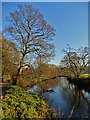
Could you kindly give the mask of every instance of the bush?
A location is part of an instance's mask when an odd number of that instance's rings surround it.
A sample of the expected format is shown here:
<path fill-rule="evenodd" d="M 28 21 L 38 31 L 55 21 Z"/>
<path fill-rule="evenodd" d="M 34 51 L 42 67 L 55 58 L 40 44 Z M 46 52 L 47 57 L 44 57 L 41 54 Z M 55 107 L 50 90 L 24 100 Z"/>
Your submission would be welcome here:
<path fill-rule="evenodd" d="M 23 119 L 32 118 L 49 118 L 49 116 L 50 116 L 52 112 L 50 108 L 48 106 L 43 99 L 34 94 L 30 94 L 28 93 L 20 87 L 16 86 L 11 86 L 7 91 L 5 96 L 2 101 L 2 118 L 16 118 L 20 120 L 20 119 L 25 118 Z"/>

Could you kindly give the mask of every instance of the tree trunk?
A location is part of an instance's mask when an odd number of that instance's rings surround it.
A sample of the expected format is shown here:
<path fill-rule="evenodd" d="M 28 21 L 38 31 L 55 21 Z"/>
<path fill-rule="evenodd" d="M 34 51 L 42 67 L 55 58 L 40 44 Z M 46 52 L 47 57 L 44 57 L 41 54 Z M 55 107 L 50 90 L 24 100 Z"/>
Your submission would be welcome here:
<path fill-rule="evenodd" d="M 18 68 L 18 72 L 16 78 L 16 85 L 21 86 L 22 76 L 23 65 L 24 63 L 25 55 L 23 55 L 21 60 L 20 63 L 20 67 Z"/>

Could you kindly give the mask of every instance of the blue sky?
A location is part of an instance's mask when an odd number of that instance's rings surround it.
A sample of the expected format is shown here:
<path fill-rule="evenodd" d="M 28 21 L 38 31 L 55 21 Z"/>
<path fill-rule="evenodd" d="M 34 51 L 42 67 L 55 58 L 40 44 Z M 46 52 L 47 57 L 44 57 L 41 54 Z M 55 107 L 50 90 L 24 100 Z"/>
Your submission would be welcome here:
<path fill-rule="evenodd" d="M 11 12 L 15 10 L 17 10 L 17 5 L 20 4 L 31 4 L 34 8 L 38 8 L 42 14 L 43 14 L 45 19 L 49 24 L 53 25 L 56 30 L 56 36 L 54 38 L 54 43 L 56 47 L 56 55 L 54 59 L 54 60 L 51 61 L 51 63 L 56 64 L 58 64 L 63 55 L 63 53 L 61 53 L 61 50 L 68 44 L 70 44 L 71 47 L 77 48 L 81 46 L 87 46 L 88 44 L 88 3 L 86 2 L 27 2 L 29 3 L 23 2 L 22 3 L 16 2 L 17 3 L 12 2 L 12 3 L 9 2 L 5 3 L 6 2 L 2 3 L 2 21 L 4 21 L 5 16 L 6 16 Z"/>

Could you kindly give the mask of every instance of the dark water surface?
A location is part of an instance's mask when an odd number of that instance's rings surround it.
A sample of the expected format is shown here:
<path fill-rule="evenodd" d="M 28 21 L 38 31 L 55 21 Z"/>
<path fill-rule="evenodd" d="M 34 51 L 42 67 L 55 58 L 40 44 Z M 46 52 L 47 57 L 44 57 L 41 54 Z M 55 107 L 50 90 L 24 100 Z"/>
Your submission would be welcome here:
<path fill-rule="evenodd" d="M 63 78 L 58 78 L 53 80 L 49 80 L 44 82 L 41 83 L 43 84 L 39 84 L 32 89 L 28 90 L 28 92 L 34 92 L 38 93 L 36 94 L 41 93 L 42 88 L 46 90 L 51 90 L 51 89 L 55 91 L 53 92 L 44 92 L 42 95 L 47 103 L 48 103 L 50 107 L 60 112 L 62 118 L 65 118 L 69 116 L 70 114 L 70 112 L 74 104 L 74 103 L 76 104 L 75 106 L 75 107 L 72 117 L 75 118 L 86 118 L 88 117 L 89 107 L 88 107 L 90 104 L 90 93 L 86 92 L 83 90 L 81 91 L 83 94 L 85 98 L 85 99 L 81 96 L 80 95 L 80 100 L 78 96 L 77 99 L 76 103 L 75 102 L 76 97 L 76 94 L 74 85 L 69 84 L 66 78 L 62 77 Z"/>

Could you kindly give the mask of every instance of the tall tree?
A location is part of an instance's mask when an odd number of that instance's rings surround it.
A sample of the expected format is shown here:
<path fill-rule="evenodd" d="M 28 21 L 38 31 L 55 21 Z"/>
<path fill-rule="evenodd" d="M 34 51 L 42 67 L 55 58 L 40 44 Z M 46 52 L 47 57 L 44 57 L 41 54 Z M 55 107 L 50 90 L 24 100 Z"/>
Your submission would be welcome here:
<path fill-rule="evenodd" d="M 61 64 L 65 67 L 70 68 L 67 70 L 71 70 L 70 71 L 74 76 L 75 77 L 79 77 L 79 75 L 84 72 L 85 72 L 85 71 L 88 66 L 90 62 L 89 57 L 89 48 L 87 47 L 82 47 L 76 50 L 72 48 L 68 45 L 67 46 L 67 47 L 63 49 L 63 51 L 65 55 L 62 61 L 61 60 Z"/>
<path fill-rule="evenodd" d="M 20 59 L 20 55 L 18 50 L 17 49 L 16 45 L 12 42 L 10 40 L 6 40 L 4 37 L 2 40 L 2 78 L 3 80 L 7 79 L 5 80 L 10 80 L 14 78 L 12 77 L 15 77 L 17 73 L 19 61 Z"/>
<path fill-rule="evenodd" d="M 18 48 L 21 54 L 21 58 L 19 67 L 17 75 L 17 85 L 19 84 L 19 80 L 22 72 L 23 64 L 25 67 L 25 60 L 26 56 L 31 55 L 32 55 L 34 59 L 40 54 L 43 55 L 48 56 L 45 59 L 49 56 L 49 58 L 52 58 L 54 55 L 54 46 L 52 42 L 50 41 L 52 40 L 54 35 L 55 35 L 55 29 L 45 21 L 43 16 L 39 11 L 38 9 L 34 9 L 31 5 L 27 5 L 21 6 L 23 5 L 18 5 L 18 10 L 11 13 L 10 14 L 8 19 L 7 20 L 7 25 L 5 27 L 4 32 L 5 30 L 4 35 L 17 42 L 15 42 L 18 46 Z M 8 33 L 8 37 L 7 35 Z"/>

